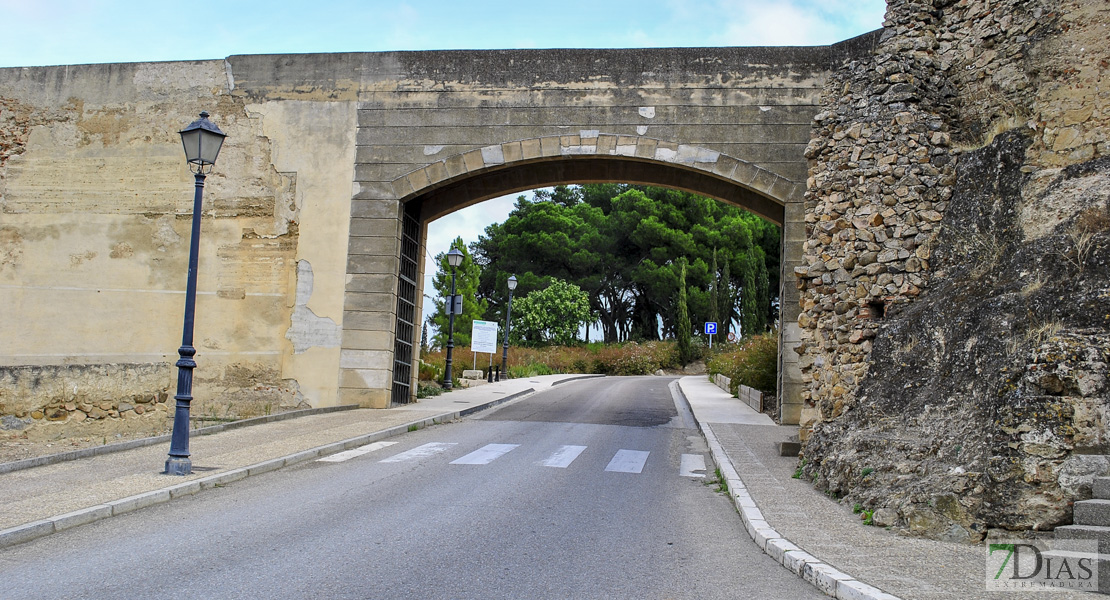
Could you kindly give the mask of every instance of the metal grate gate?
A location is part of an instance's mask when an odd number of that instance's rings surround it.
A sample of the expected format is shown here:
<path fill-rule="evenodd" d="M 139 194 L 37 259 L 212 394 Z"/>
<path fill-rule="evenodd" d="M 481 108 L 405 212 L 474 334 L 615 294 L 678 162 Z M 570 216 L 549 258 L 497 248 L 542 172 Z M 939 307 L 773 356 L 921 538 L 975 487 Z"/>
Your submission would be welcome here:
<path fill-rule="evenodd" d="M 410 203 L 406 208 L 403 218 L 398 289 L 397 298 L 392 399 L 393 404 L 408 404 L 412 398 L 411 387 L 416 327 L 416 294 L 419 271 L 421 225 L 418 218 L 419 208 L 418 203 Z"/>

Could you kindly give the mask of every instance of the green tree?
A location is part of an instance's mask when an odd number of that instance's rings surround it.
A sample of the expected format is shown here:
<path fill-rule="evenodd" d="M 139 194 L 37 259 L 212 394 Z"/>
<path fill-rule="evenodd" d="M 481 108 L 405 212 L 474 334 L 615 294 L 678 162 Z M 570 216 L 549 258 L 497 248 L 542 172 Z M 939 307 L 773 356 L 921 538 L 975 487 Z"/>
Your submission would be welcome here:
<path fill-rule="evenodd" d="M 454 339 L 456 346 L 470 346 L 473 320 L 482 320 L 488 306 L 487 301 L 477 296 L 480 273 L 480 268 L 474 261 L 461 237 L 452 242 L 451 247 L 459 249 L 463 254 L 463 259 L 456 271 L 456 294 L 463 296 L 463 313 L 454 317 Z M 430 318 L 437 331 L 432 339 L 435 346 L 441 348 L 447 346 L 449 317 L 445 310 L 445 299 L 450 295 L 451 283 L 451 270 L 444 252 L 434 257 L 438 268 L 433 278 L 433 285 L 438 294 L 434 301 L 436 310 Z"/>
<path fill-rule="evenodd" d="M 778 289 L 778 228 L 734 206 L 678 190 L 622 184 L 592 184 L 537 191 L 532 199 L 521 197 L 506 222 L 490 226 L 472 249 L 483 269 L 479 296 L 490 301 L 502 321 L 507 293 L 504 282 L 511 273 L 521 282 L 516 296 L 544 287 L 557 278 L 573 283 L 588 294 L 592 312 L 606 342 L 634 339 L 658 339 L 660 335 L 674 335 L 679 270 L 677 258 L 686 257 L 687 306 L 690 322 L 717 321 L 726 335 L 738 320 L 747 329 L 762 328 L 774 315 L 774 294 Z M 749 301 L 741 308 L 741 298 Z"/>
<path fill-rule="evenodd" d="M 511 335 L 514 343 L 525 345 L 571 345 L 577 340 L 577 334 L 581 325 L 589 320 L 591 315 L 588 295 L 576 285 L 555 278 L 546 288 L 533 291 L 513 304 Z"/>
<path fill-rule="evenodd" d="M 686 278 L 686 259 L 679 259 L 679 277 L 675 316 L 675 333 L 679 364 L 686 365 L 692 358 L 692 336 L 691 325 L 688 314 L 687 305 Z"/>

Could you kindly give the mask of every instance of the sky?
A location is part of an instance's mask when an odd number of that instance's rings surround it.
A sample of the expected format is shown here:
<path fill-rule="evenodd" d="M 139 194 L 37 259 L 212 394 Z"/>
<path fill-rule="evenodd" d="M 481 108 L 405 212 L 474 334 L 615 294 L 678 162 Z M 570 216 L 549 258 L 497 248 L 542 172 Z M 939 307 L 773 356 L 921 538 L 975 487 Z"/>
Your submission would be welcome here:
<path fill-rule="evenodd" d="M 456 0 L 317 0 L 310 2 L 239 0 L 193 4 L 155 0 L 0 0 L 0 11 L 6 26 L 0 49 L 0 67 L 216 59 L 238 54 L 356 52 L 457 49 L 613 48 L 827 45 L 882 27 L 885 0 L 561 0 L 557 2 Z M 505 220 L 518 194 L 482 203 L 429 224 L 429 266 L 424 292 L 431 295 L 432 258 L 460 234 L 467 243 L 475 242 L 488 224 Z M 425 301 L 425 318 L 432 302 Z"/>

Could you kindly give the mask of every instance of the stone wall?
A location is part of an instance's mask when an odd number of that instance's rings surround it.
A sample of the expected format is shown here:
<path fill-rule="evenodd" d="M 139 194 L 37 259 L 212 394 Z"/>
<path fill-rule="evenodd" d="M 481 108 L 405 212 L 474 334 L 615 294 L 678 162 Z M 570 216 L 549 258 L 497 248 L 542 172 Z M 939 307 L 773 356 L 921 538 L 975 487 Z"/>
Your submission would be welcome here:
<path fill-rule="evenodd" d="M 67 424 L 90 436 L 99 428 L 129 430 L 136 415 L 147 421 L 162 402 L 145 400 L 173 395 L 177 349 L 180 344 L 194 181 L 185 165 L 177 131 L 206 109 L 229 136 L 214 172 L 208 177 L 202 226 L 196 328 L 195 415 L 250 416 L 287 406 L 335 404 L 355 124 L 354 102 L 341 100 L 282 101 L 238 91 L 222 60 L 209 61 L 0 69 L 0 306 L 0 413 L 8 417 L 2 428 L 33 436 L 39 430 L 60 434 Z"/>
<path fill-rule="evenodd" d="M 807 384 L 803 430 L 807 475 L 832 494 L 875 510 L 876 522 L 935 537 L 975 541 L 992 528 L 1048 528 L 1070 520 L 1070 501 L 1090 495 L 1090 479 L 1107 468 L 1107 387 L 1105 379 L 1110 325 L 1110 162 L 1107 157 L 1110 89 L 1104 87 L 1110 56 L 1105 40 L 1110 11 L 1105 2 L 893 0 L 889 4 L 883 40 L 871 58 L 848 63 L 830 80 L 806 155 L 810 160 L 804 264 L 794 270 L 802 297 L 800 361 Z"/>

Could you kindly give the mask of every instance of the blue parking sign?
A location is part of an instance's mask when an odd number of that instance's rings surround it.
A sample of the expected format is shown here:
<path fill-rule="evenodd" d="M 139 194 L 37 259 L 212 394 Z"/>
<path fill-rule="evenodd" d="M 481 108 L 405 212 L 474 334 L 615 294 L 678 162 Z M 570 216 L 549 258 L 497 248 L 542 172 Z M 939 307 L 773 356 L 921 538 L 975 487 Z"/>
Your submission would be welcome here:
<path fill-rule="evenodd" d="M 713 335 L 717 333 L 717 322 L 705 322 L 705 334 L 709 335 Z"/>

